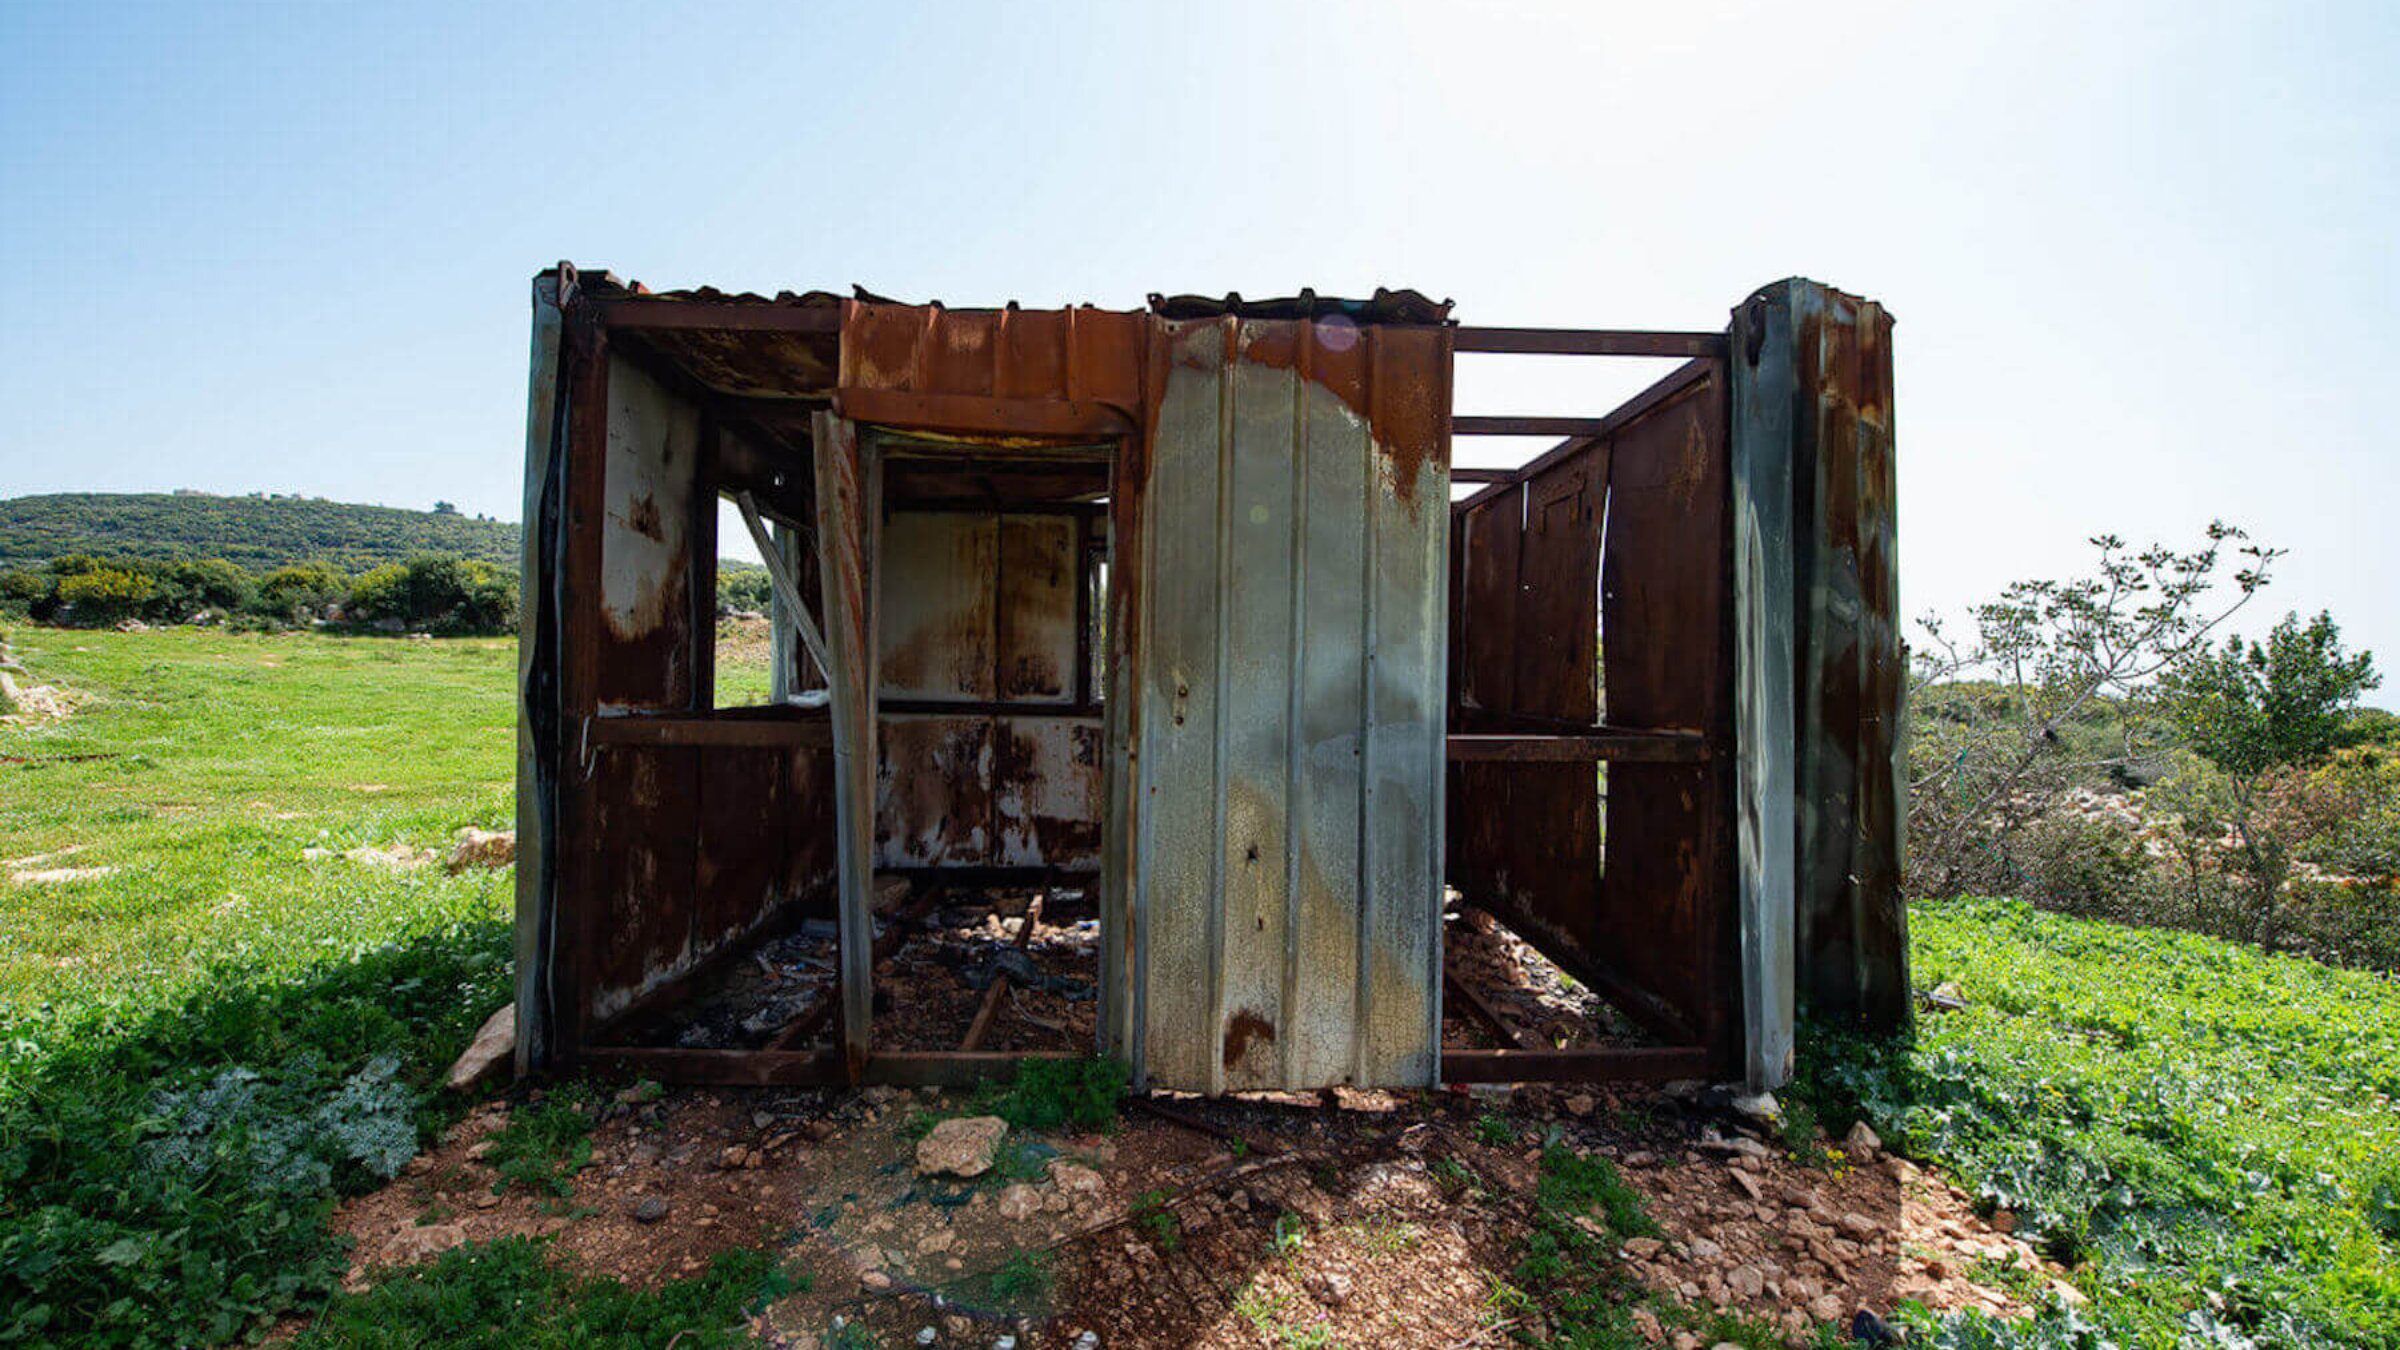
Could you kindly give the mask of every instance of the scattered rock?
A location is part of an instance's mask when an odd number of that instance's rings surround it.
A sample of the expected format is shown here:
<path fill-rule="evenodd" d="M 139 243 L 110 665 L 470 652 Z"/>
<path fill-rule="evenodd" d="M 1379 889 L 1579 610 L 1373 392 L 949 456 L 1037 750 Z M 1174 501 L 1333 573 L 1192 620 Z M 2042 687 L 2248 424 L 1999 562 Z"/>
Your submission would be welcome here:
<path fill-rule="evenodd" d="M 861 1272 L 858 1280 L 863 1290 L 870 1293 L 880 1293 L 888 1291 L 892 1286 L 892 1278 L 881 1269 L 869 1269 Z"/>
<path fill-rule="evenodd" d="M 1346 1306 L 1351 1296 L 1353 1286 L 1349 1276 L 1337 1271 L 1316 1271 L 1303 1278 L 1303 1283 L 1313 1297 L 1324 1306 L 1337 1309 Z"/>
<path fill-rule="evenodd" d="M 1006 1219 L 1021 1221 L 1041 1211 L 1043 1203 L 1041 1195 L 1032 1185 L 1017 1182 L 1002 1190 L 997 1203 L 998 1212 Z"/>
<path fill-rule="evenodd" d="M 1595 1101 L 1590 1095 L 1581 1093 L 1567 1097 L 1564 1104 L 1569 1114 L 1578 1117 L 1589 1117 L 1595 1108 Z"/>
<path fill-rule="evenodd" d="M 1730 1109 L 1741 1116 L 1759 1123 L 1772 1125 L 1781 1119 L 1780 1105 L 1771 1092 L 1735 1096 L 1730 1103 Z"/>
<path fill-rule="evenodd" d="M 671 1205 L 663 1197 L 656 1195 L 645 1195 L 633 1207 L 631 1215 L 636 1222 L 647 1225 L 656 1223 L 667 1217 L 671 1211 Z"/>
<path fill-rule="evenodd" d="M 466 1239 L 464 1224 L 457 1222 L 429 1225 L 410 1225 L 397 1231 L 386 1245 L 386 1255 L 394 1264 L 409 1264 L 422 1261 L 462 1244 Z"/>
<path fill-rule="evenodd" d="M 916 1169 L 920 1175 L 950 1174 L 962 1177 L 979 1176 L 990 1168 L 994 1152 L 1007 1131 L 1007 1122 L 997 1117 L 986 1116 L 948 1119 L 940 1122 L 917 1144 Z"/>
<path fill-rule="evenodd" d="M 1763 1188 L 1758 1180 L 1746 1171 L 1736 1170 L 1728 1170 L 1726 1174 L 1735 1185 L 1753 1202 L 1763 1199 Z"/>
<path fill-rule="evenodd" d="M 1626 1254 L 1636 1259 L 1647 1260 L 1657 1257 L 1663 1249 L 1664 1245 L 1659 1239 L 1646 1237 L 1634 1237 L 1626 1240 L 1623 1244 L 1623 1249 Z"/>
<path fill-rule="evenodd" d="M 1050 1181 L 1060 1191 L 1072 1196 L 1099 1196 L 1105 1189 L 1105 1181 L 1095 1169 L 1058 1158 L 1049 1164 L 1048 1173 Z"/>
<path fill-rule="evenodd" d="M 457 831 L 454 842 L 445 864 L 446 870 L 455 874 L 471 867 L 496 868 L 510 865 L 515 859 L 516 841 L 514 831 L 487 831 L 468 825 Z"/>
<path fill-rule="evenodd" d="M 1863 1160 L 1871 1160 L 1882 1150 L 1882 1142 L 1877 1134 L 1863 1119 L 1853 1124 L 1844 1139 L 1844 1147 L 1847 1152 Z"/>
<path fill-rule="evenodd" d="M 9 874 L 11 882 L 18 885 L 63 884 L 106 877 L 120 870 L 116 865 L 62 868 L 14 871 Z"/>
<path fill-rule="evenodd" d="M 446 1079 L 446 1086 L 453 1090 L 464 1090 L 499 1074 L 504 1065 L 512 1069 L 516 1039 L 516 1007 L 512 1002 L 502 1006 L 489 1016 L 479 1029 L 469 1046 L 452 1065 Z"/>

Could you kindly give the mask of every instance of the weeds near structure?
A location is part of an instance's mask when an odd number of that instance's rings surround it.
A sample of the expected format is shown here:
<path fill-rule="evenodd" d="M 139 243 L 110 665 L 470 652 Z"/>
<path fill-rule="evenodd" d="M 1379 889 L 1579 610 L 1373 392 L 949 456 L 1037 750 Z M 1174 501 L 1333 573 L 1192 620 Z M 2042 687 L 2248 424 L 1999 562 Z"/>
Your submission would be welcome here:
<path fill-rule="evenodd" d="M 514 1237 L 450 1250 L 426 1266 L 388 1273 L 364 1293 L 341 1295 L 294 1343 L 294 1350 L 410 1350 L 434 1344 L 453 1350 L 650 1350 L 665 1346 L 722 1350 L 750 1343 L 748 1320 L 755 1308 L 809 1287 L 809 1277 L 782 1269 L 770 1254 L 757 1251 L 721 1252 L 703 1274 L 649 1291 L 576 1275 L 553 1264 L 541 1240 Z"/>
<path fill-rule="evenodd" d="M 559 1198 L 573 1194 L 573 1177 L 591 1161 L 592 1093 L 583 1083 L 571 1083 L 553 1089 L 538 1107 L 513 1113 L 507 1125 L 493 1135 L 485 1160 L 499 1175 L 493 1193 L 505 1193 L 511 1186 Z"/>

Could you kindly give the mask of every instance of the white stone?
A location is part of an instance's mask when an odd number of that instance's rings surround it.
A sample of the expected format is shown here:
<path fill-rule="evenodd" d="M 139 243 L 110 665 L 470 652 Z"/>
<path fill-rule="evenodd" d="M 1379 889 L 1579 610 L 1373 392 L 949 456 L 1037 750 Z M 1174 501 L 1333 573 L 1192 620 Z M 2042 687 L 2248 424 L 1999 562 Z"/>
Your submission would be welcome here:
<path fill-rule="evenodd" d="M 997 1202 L 998 1211 L 1003 1218 L 1021 1221 L 1041 1211 L 1043 1203 L 1041 1195 L 1032 1185 L 1018 1182 L 1009 1186 L 1002 1191 Z"/>
<path fill-rule="evenodd" d="M 1844 1138 L 1845 1151 L 1863 1159 L 1871 1159 L 1882 1149 L 1882 1142 L 1876 1133 L 1863 1119 L 1854 1123 Z"/>
<path fill-rule="evenodd" d="M 916 1169 L 920 1175 L 952 1174 L 963 1177 L 977 1176 L 990 1169 L 994 1153 L 1008 1128 L 1005 1121 L 997 1117 L 986 1116 L 948 1119 L 940 1122 L 917 1144 Z"/>
<path fill-rule="evenodd" d="M 446 1085 L 453 1090 L 463 1090 L 500 1073 L 504 1065 L 513 1069 L 516 1034 L 516 1007 L 512 1002 L 502 1006 L 489 1016 L 479 1029 L 470 1044 L 454 1063 L 446 1077 Z"/>

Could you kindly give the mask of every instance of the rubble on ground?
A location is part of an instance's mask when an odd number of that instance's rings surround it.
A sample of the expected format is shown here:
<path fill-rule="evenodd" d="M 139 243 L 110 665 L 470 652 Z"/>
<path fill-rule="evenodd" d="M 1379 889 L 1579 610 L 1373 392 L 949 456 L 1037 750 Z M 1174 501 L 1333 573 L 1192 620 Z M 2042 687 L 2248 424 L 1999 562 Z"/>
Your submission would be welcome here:
<path fill-rule="evenodd" d="M 445 863 L 446 870 L 455 873 L 474 867 L 494 869 L 511 865 L 515 861 L 516 840 L 514 831 L 489 831 L 466 825 L 455 833 L 454 842 Z"/>

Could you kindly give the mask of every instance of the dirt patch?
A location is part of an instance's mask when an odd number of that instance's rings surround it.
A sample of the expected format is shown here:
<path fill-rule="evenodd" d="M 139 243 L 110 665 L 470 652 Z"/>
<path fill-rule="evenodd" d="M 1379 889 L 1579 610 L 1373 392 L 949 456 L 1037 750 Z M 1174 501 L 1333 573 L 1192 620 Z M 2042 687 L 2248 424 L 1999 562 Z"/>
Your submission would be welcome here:
<path fill-rule="evenodd" d="M 2012 1314 L 2057 1274 L 2021 1242 L 1977 1217 L 1959 1192 L 1900 1160 L 1825 1153 L 1825 1165 L 1805 1166 L 1683 1097 L 1584 1090 L 1294 1095 L 1130 1105 L 1113 1135 L 1011 1133 L 991 1173 L 970 1181 L 916 1174 L 914 1142 L 929 1117 L 968 1109 L 962 1094 L 870 1088 L 862 1091 L 670 1091 L 655 1101 L 608 1100 L 592 1135 L 593 1159 L 565 1198 L 497 1194 L 483 1146 L 513 1108 L 483 1106 L 386 1190 L 345 1204 L 336 1227 L 356 1240 L 357 1269 L 412 1263 L 455 1243 L 528 1233 L 553 1235 L 563 1260 L 641 1286 L 695 1273 L 716 1250 L 764 1243 L 780 1247 L 813 1287 L 766 1310 L 758 1329 L 769 1345 L 822 1350 L 842 1326 L 859 1325 L 881 1345 L 988 1346 L 1007 1333 L 1025 1350 L 1066 1350 L 1088 1331 L 1105 1347 L 1201 1347 L 1498 1345 L 1529 1324 L 1498 1295 L 1522 1254 L 1545 1141 L 1615 1161 L 1665 1232 L 1622 1244 L 1628 1272 L 1667 1302 L 1730 1308 L 1779 1324 L 1794 1341 L 1862 1308 L 1884 1314 L 1902 1300 Z M 1672 1306 L 1656 1342 L 1675 1345 Z"/>

